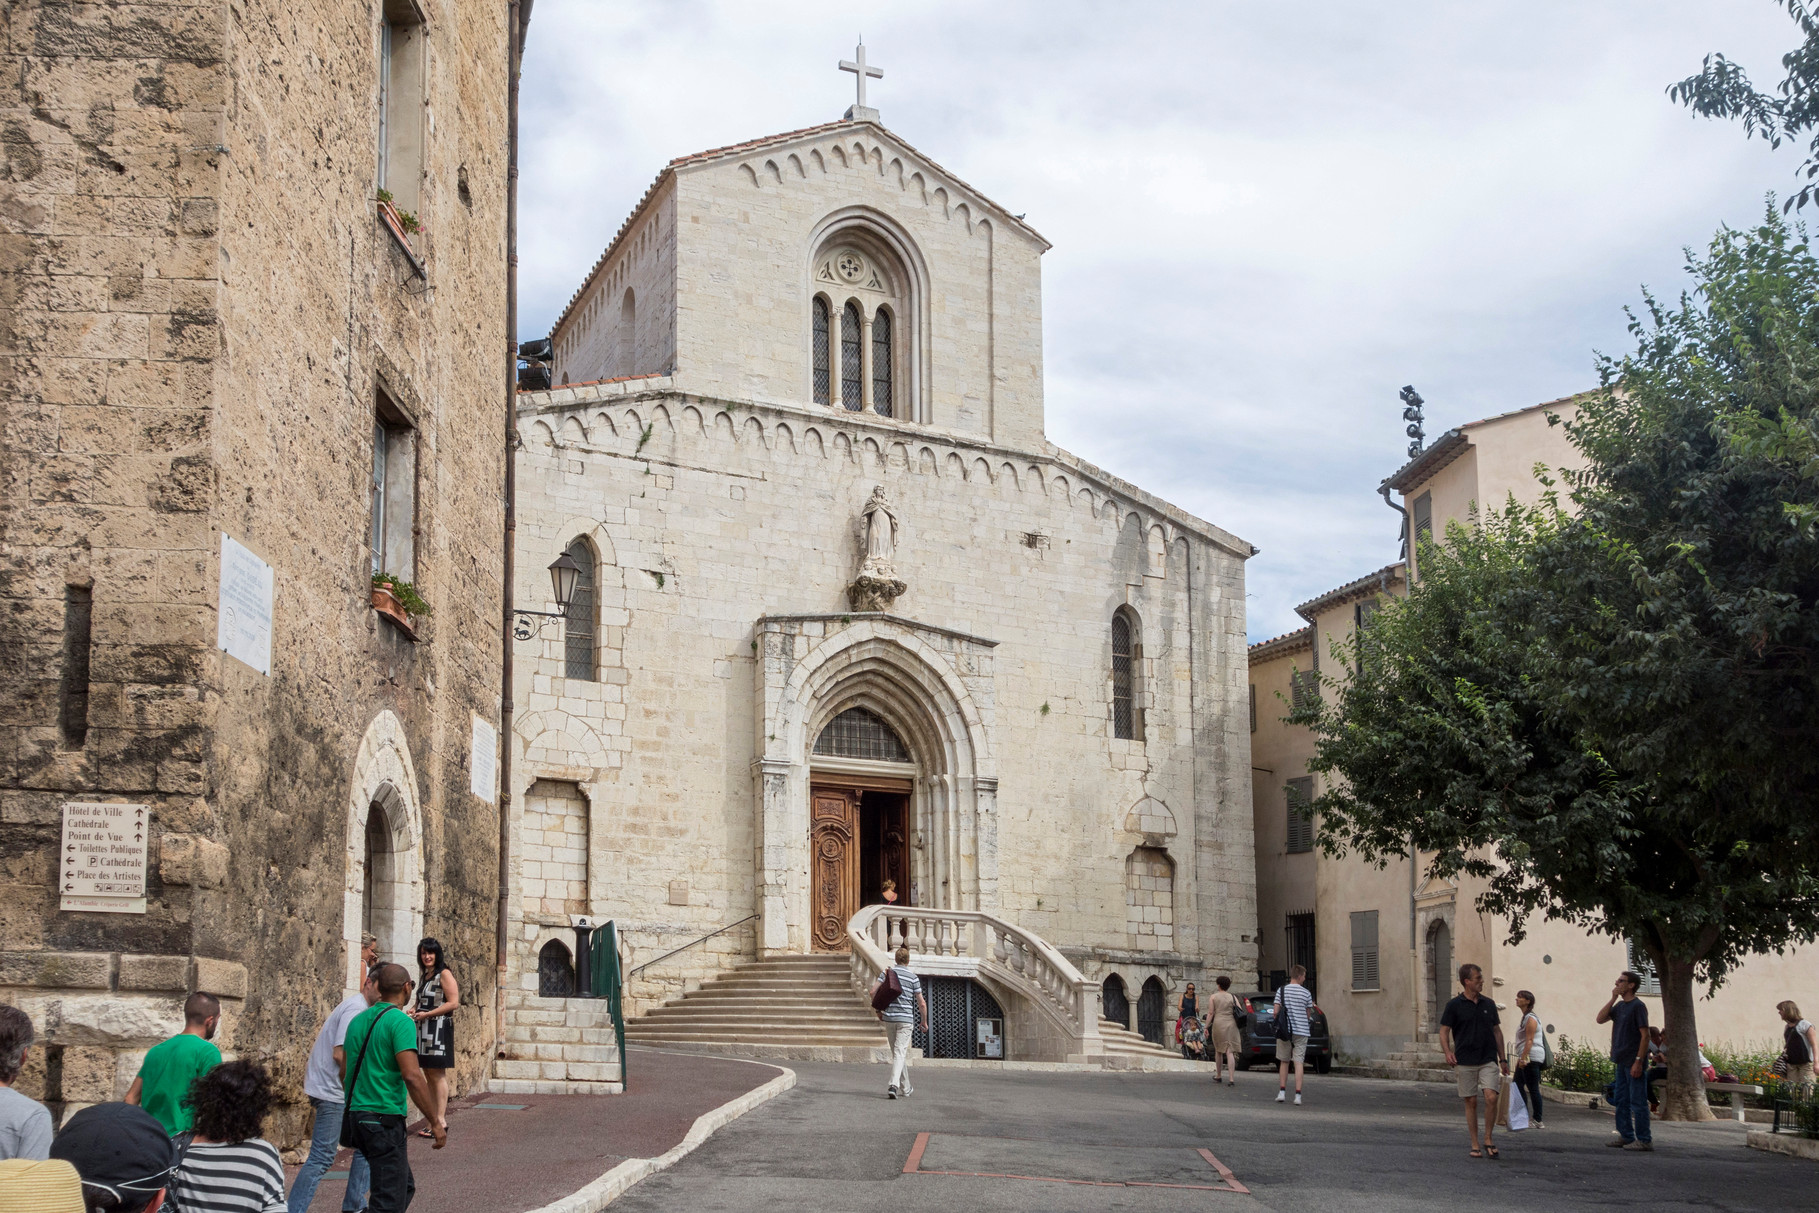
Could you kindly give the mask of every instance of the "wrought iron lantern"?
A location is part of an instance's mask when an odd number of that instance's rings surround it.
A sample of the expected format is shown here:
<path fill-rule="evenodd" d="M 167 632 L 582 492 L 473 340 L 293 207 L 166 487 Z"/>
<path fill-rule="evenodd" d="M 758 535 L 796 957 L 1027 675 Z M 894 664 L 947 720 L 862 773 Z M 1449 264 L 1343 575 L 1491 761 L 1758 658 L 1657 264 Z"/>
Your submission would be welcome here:
<path fill-rule="evenodd" d="M 527 640 L 538 634 L 544 625 L 541 621 L 565 618 L 568 607 L 572 601 L 582 571 L 580 566 L 564 551 L 549 567 L 557 608 L 554 612 L 513 608 L 514 620 L 513 634 L 516 639 Z"/>

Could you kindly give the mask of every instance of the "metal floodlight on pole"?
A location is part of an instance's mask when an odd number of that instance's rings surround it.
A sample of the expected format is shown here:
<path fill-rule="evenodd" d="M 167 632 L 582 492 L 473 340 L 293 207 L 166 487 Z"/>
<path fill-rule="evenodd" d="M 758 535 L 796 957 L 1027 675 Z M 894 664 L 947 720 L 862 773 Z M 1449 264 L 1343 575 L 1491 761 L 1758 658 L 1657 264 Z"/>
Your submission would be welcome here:
<path fill-rule="evenodd" d="M 513 607 L 514 621 L 513 635 L 519 640 L 527 640 L 538 633 L 544 625 L 531 620 L 564 619 L 577 587 L 582 569 L 565 551 L 548 566 L 557 607 L 557 611 L 549 612 Z"/>

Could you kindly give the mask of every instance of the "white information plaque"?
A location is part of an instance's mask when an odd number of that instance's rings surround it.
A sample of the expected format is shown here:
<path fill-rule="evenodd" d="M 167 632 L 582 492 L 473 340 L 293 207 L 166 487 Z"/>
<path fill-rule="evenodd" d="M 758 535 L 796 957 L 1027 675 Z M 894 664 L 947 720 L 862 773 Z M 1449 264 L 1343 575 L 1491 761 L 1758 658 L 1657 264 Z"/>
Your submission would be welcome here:
<path fill-rule="evenodd" d="M 85 802 L 67 802 L 63 808 L 61 852 L 61 909 L 92 912 L 147 913 L 145 891 L 147 859 L 148 811 L 145 805 Z"/>
<path fill-rule="evenodd" d="M 271 566 L 223 532 L 221 538 L 220 597 L 218 605 L 218 648 L 269 677 L 273 618 L 274 579 Z"/>
<path fill-rule="evenodd" d="M 496 799 L 497 761 L 497 741 L 495 728 L 476 714 L 472 718 L 472 733 L 470 767 L 470 785 L 472 793 L 491 805 Z"/>

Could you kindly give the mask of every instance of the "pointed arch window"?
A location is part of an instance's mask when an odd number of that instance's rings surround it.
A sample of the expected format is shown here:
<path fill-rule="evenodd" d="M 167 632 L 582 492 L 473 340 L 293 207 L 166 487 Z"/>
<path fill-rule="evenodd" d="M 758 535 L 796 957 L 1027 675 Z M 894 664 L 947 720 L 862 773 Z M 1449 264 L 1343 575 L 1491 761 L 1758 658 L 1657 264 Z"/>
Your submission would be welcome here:
<path fill-rule="evenodd" d="M 816 403 L 826 405 L 832 403 L 831 338 L 831 318 L 829 301 L 823 296 L 817 295 L 813 301 L 813 398 Z"/>
<path fill-rule="evenodd" d="M 900 763 L 909 763 L 913 761 L 909 751 L 895 731 L 880 717 L 864 708 L 854 707 L 837 714 L 820 733 L 813 748 L 814 754 Z"/>
<path fill-rule="evenodd" d="M 872 324 L 872 395 L 874 411 L 883 416 L 892 416 L 893 363 L 892 358 L 892 321 L 890 312 L 881 306 L 875 314 Z"/>
<path fill-rule="evenodd" d="M 590 545 L 579 537 L 567 547 L 566 552 L 581 569 L 574 592 L 565 613 L 565 676 L 570 679 L 596 681 L 595 642 L 596 561 Z"/>
<path fill-rule="evenodd" d="M 862 314 L 856 301 L 850 301 L 843 308 L 841 330 L 841 402 L 850 412 L 863 409 L 862 336 Z"/>
<path fill-rule="evenodd" d="M 1142 740 L 1142 721 L 1137 692 L 1138 673 L 1141 654 L 1140 631 L 1132 613 L 1124 608 L 1113 615 L 1111 630 L 1112 666 L 1112 709 L 1114 736 L 1119 739 Z"/>

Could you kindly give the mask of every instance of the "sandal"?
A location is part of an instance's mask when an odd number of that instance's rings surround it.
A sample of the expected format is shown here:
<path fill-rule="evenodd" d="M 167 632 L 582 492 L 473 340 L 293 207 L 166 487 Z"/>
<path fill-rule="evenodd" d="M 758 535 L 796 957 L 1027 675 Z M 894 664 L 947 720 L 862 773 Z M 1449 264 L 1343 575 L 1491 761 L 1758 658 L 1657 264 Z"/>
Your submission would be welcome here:
<path fill-rule="evenodd" d="M 434 1133 L 430 1130 L 426 1128 L 418 1131 L 417 1136 L 422 1138 L 434 1140 Z"/>
<path fill-rule="evenodd" d="M 1499 1158 L 1500 1154 L 1497 1148 L 1488 1144 L 1483 1148 L 1487 1157 L 1494 1160 Z"/>
<path fill-rule="evenodd" d="M 1479 1148 L 1473 1148 L 1470 1152 L 1470 1157 L 1475 1158 L 1482 1158 L 1483 1156 Z"/>

